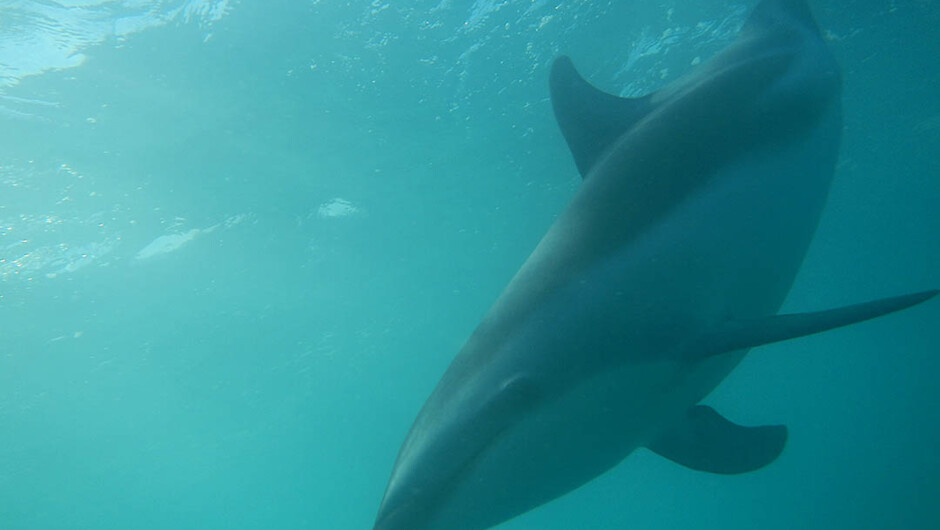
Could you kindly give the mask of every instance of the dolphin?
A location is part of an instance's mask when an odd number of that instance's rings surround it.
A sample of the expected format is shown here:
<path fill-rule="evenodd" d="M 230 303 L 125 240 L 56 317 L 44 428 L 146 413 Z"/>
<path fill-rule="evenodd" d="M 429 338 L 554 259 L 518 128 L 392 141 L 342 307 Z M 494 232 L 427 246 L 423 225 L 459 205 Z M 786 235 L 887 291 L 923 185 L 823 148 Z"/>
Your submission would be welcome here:
<path fill-rule="evenodd" d="M 555 115 L 583 180 L 579 190 L 466 342 L 421 410 L 399 451 L 373 530 L 483 530 L 499 524 L 584 485 L 643 447 L 690 469 L 723 474 L 750 472 L 772 463 L 784 448 L 788 433 L 784 425 L 740 426 L 700 402 L 727 376 L 751 348 L 851 324 L 910 307 L 938 294 L 933 290 L 807 313 L 778 314 L 803 260 L 821 216 L 837 161 L 842 126 L 841 73 L 804 0 L 764 0 L 755 7 L 734 43 L 706 63 L 657 92 L 635 99 L 616 97 L 594 88 L 578 74 L 569 58 L 557 58 L 550 73 L 550 91 Z"/>

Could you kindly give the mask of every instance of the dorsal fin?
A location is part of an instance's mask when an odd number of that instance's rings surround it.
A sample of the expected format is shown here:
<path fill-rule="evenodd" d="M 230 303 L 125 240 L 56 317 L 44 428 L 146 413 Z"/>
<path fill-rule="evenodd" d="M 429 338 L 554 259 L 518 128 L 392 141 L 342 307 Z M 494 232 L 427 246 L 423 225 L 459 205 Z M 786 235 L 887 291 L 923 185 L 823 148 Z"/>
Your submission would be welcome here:
<path fill-rule="evenodd" d="M 652 110 L 651 96 L 636 98 L 620 98 L 597 89 L 580 76 L 570 58 L 563 56 L 556 59 L 552 67 L 550 77 L 550 93 L 556 119 L 573 155 L 583 179 L 611 145 Z"/>
<path fill-rule="evenodd" d="M 816 22 L 806 0 L 764 0 L 754 8 L 741 30 L 742 34 L 758 31 L 765 31 L 779 25 L 784 25 L 794 20 L 804 27 L 816 27 Z"/>

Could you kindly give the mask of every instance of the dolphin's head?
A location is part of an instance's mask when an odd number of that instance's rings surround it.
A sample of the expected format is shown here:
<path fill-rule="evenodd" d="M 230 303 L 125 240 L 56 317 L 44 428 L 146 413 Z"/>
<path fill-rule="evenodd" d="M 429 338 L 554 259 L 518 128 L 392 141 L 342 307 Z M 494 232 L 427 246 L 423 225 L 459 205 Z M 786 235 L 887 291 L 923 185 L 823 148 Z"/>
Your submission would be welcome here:
<path fill-rule="evenodd" d="M 540 382 L 530 374 L 504 373 L 502 377 L 466 377 L 459 392 L 451 393 L 449 384 L 438 388 L 416 420 L 401 449 L 379 510 L 373 530 L 481 530 L 533 507 L 523 496 L 505 496 L 502 491 L 513 483 L 512 472 L 517 463 L 527 459 L 518 453 L 525 448 L 513 442 L 516 438 L 515 426 L 520 418 L 538 409 L 544 397 Z"/>
<path fill-rule="evenodd" d="M 453 492 L 466 478 L 466 473 L 450 466 L 438 466 L 434 465 L 436 451 L 432 449 L 415 457 L 407 453 L 401 455 L 393 473 L 392 479 L 387 488 L 378 512 L 373 530 L 458 530 L 452 524 L 448 524 L 447 507 L 453 499 Z M 444 447 L 443 440 L 436 440 L 435 446 Z M 467 521 L 461 521 L 459 529 L 470 528 L 464 525 Z M 455 454 L 455 462 L 462 461 L 461 456 Z"/>
<path fill-rule="evenodd" d="M 409 492 L 408 498 L 400 499 L 390 502 L 387 495 L 380 508 L 373 530 L 424 530 L 427 526 L 430 503 L 430 498 L 426 491 L 417 490 Z"/>

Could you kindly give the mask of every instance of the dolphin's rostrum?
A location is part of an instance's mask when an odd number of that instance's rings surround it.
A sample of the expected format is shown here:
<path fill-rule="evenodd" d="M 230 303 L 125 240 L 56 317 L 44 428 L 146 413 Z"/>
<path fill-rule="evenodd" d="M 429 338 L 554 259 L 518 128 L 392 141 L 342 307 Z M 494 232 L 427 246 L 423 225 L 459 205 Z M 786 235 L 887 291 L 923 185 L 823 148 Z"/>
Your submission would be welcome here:
<path fill-rule="evenodd" d="M 756 7 L 733 45 L 689 74 L 646 98 L 624 99 L 601 92 L 582 79 L 568 58 L 557 59 L 549 82 L 555 114 L 584 181 L 579 190 L 458 354 L 419 414 L 400 451 L 373 530 L 485 530 L 584 485 L 642 446 L 691 469 L 729 474 L 756 470 L 776 460 L 788 436 L 784 426 L 743 427 L 731 422 L 700 402 L 738 364 L 749 348 L 859 322 L 921 303 L 938 292 L 930 291 L 809 313 L 778 315 L 816 229 L 834 173 L 842 127 L 839 70 L 804 0 L 764 0 Z"/>

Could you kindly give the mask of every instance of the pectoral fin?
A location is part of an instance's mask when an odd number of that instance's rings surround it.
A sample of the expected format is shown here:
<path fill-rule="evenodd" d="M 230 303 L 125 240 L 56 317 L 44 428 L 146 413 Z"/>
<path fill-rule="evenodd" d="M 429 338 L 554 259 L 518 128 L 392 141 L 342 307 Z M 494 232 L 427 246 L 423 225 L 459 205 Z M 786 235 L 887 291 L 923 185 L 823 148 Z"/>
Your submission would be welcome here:
<path fill-rule="evenodd" d="M 787 428 L 781 425 L 750 427 L 736 425 L 723 417 L 710 407 L 699 405 L 691 408 L 684 419 L 663 433 L 655 442 L 648 445 L 649 449 L 666 458 L 691 469 L 721 474 L 738 474 L 756 470 L 773 462 L 783 450 L 787 437 Z"/>
<path fill-rule="evenodd" d="M 701 348 L 693 348 L 696 360 L 727 352 L 749 348 L 817 333 L 875 318 L 919 304 L 937 295 L 940 291 L 933 290 L 923 292 L 881 299 L 823 311 L 777 315 L 764 318 L 727 321 L 702 338 Z"/>

